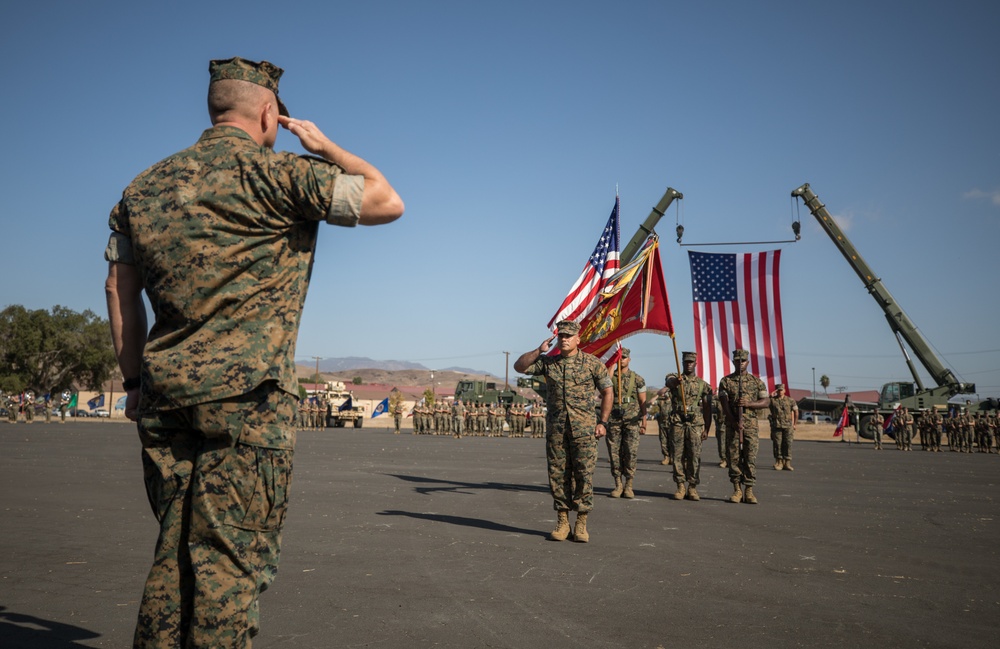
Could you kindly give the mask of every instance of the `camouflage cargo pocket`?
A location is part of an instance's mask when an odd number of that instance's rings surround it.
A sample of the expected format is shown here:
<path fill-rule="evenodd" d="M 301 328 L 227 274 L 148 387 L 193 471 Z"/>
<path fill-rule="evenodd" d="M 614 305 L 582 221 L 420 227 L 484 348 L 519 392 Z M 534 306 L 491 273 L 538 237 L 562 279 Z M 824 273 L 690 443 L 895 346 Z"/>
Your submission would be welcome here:
<path fill-rule="evenodd" d="M 237 444 L 229 455 L 226 474 L 229 478 L 229 503 L 225 518 L 227 524 L 243 529 L 255 531 L 272 531 L 281 529 L 287 508 L 292 466 L 292 450 L 266 448 Z"/>

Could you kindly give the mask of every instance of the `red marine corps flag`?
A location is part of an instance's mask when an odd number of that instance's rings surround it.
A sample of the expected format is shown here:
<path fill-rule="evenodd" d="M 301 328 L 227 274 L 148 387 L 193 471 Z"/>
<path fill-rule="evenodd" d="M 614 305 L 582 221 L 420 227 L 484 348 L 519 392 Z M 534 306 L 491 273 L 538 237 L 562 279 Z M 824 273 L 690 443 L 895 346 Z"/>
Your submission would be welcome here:
<path fill-rule="evenodd" d="M 647 332 L 672 335 L 674 330 L 659 253 L 658 236 L 651 234 L 633 260 L 607 281 L 598 303 L 591 313 L 580 322 L 580 349 L 597 356 L 608 365 L 614 364 L 620 351 L 620 345 L 613 344 L 622 339 L 640 332 Z"/>
<path fill-rule="evenodd" d="M 833 435 L 835 437 L 842 437 L 844 430 L 849 424 L 849 416 L 848 405 L 845 403 L 835 431 Z"/>

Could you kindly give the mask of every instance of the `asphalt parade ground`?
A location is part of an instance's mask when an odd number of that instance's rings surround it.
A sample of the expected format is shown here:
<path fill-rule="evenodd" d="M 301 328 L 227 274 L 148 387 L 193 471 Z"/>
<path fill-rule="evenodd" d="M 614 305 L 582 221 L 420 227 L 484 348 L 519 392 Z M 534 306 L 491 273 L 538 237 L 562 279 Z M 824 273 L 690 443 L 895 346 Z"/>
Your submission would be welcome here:
<path fill-rule="evenodd" d="M 399 647 L 499 648 L 844 647 L 995 647 L 1000 633 L 1000 568 L 997 495 L 1000 455 L 882 451 L 846 443 L 796 442 L 793 473 L 771 469 L 769 440 L 762 440 L 756 505 L 730 504 L 727 471 L 718 467 L 714 437 L 705 442 L 700 502 L 674 501 L 670 467 L 661 466 L 657 437 L 642 437 L 634 501 L 606 498 L 613 484 L 602 443 L 589 544 L 545 540 L 556 519 L 548 493 L 543 440 L 396 435 L 385 429 L 334 429 L 300 433 L 279 577 L 262 599 L 262 633 L 253 643 L 256 648 Z M 106 422 L 0 425 L 0 648 L 129 647 L 143 582 L 152 557 L 156 528 L 142 487 L 138 440 L 131 425 Z"/>

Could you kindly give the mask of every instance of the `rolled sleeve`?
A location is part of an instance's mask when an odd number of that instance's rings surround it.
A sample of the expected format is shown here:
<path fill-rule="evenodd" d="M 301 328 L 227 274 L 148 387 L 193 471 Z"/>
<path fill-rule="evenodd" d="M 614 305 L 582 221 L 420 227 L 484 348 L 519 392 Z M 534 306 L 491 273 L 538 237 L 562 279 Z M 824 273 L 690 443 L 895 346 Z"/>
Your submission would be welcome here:
<path fill-rule="evenodd" d="M 110 262 L 116 262 L 131 265 L 135 264 L 133 249 L 131 241 L 128 237 L 121 233 L 112 231 L 104 255 L 105 259 Z"/>
<path fill-rule="evenodd" d="M 364 176 L 341 174 L 336 179 L 329 211 L 326 216 L 326 220 L 329 224 L 347 227 L 354 227 L 359 223 L 364 187 Z"/>

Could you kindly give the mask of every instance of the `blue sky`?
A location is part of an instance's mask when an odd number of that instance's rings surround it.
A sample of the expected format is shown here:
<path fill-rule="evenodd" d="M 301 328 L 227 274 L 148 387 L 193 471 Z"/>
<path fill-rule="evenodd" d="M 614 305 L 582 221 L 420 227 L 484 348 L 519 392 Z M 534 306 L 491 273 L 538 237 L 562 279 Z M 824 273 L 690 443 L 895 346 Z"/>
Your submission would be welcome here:
<path fill-rule="evenodd" d="M 686 251 L 672 242 L 676 218 L 684 222 L 686 242 L 788 239 L 796 213 L 803 221 L 802 241 L 783 245 L 782 298 L 791 387 L 811 389 L 813 372 L 855 392 L 909 375 L 882 313 L 806 210 L 791 203 L 790 191 L 808 181 L 948 366 L 986 395 L 1000 394 L 1000 360 L 997 245 L 1000 240 L 1000 85 L 998 81 L 1000 6 L 992 2 L 626 2 L 375 2 L 181 3 L 96 2 L 6 3 L 1 11 L 4 96 L 0 111 L 6 130 L 0 184 L 4 238 L 0 303 L 47 309 L 56 304 L 103 313 L 107 214 L 128 182 L 145 167 L 194 142 L 208 123 L 205 106 L 209 59 L 236 56 L 269 60 L 286 69 L 280 91 L 293 116 L 314 120 L 333 140 L 381 168 L 407 203 L 405 217 L 388 227 L 323 230 L 299 339 L 298 357 L 364 356 L 417 361 L 431 368 L 462 365 L 504 375 L 504 350 L 516 357 L 545 338 L 545 324 L 582 268 L 620 190 L 623 240 L 627 240 L 670 185 L 686 195 L 661 222 L 663 260 L 680 350 L 693 349 L 690 280 Z M 642 335 L 630 339 L 634 369 L 658 385 L 674 361 L 668 337 Z M 296 140 L 283 131 L 276 148 L 301 151 Z M 709 251 L 750 251 L 740 246 Z"/>

